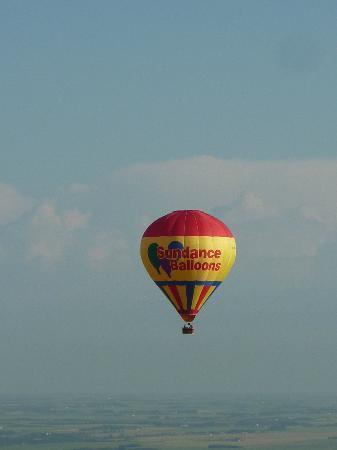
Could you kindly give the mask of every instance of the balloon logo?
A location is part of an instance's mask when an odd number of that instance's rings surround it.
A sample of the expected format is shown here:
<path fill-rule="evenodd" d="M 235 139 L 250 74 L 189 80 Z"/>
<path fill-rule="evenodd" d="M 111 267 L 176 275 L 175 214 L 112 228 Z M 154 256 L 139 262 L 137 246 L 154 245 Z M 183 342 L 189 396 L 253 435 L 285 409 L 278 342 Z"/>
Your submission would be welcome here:
<path fill-rule="evenodd" d="M 183 334 L 193 334 L 193 329 L 191 323 L 208 299 L 228 275 L 234 263 L 236 255 L 236 246 L 234 237 L 228 227 L 217 218 L 198 210 L 179 210 L 166 215 L 158 219 L 149 226 L 144 233 L 141 242 L 141 258 L 148 273 L 188 326 L 184 326 Z"/>

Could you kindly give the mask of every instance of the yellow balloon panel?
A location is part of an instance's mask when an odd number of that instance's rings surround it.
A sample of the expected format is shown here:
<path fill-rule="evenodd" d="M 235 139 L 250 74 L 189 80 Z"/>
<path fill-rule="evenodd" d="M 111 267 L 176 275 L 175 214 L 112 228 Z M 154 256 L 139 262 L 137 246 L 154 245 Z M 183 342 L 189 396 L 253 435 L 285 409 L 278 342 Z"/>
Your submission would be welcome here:
<path fill-rule="evenodd" d="M 143 237 L 141 243 L 141 256 L 143 263 L 151 278 L 155 281 L 177 280 L 184 281 L 201 281 L 206 280 L 223 281 L 229 272 L 235 260 L 236 254 L 235 238 L 231 237 L 186 236 L 161 236 L 159 237 Z"/>

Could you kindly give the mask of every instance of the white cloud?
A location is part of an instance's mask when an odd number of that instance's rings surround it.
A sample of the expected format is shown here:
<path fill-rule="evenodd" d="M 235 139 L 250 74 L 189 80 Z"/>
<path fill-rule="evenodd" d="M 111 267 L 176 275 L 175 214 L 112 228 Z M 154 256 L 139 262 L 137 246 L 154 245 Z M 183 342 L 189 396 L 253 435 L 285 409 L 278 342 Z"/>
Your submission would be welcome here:
<path fill-rule="evenodd" d="M 38 259 L 49 265 L 60 261 L 69 247 L 74 236 L 74 232 L 86 227 L 88 223 L 90 215 L 82 212 L 76 209 L 62 211 L 58 213 L 55 208 L 54 204 L 50 202 L 45 202 L 36 209 L 28 226 L 28 259 Z"/>
<path fill-rule="evenodd" d="M 132 189 L 137 200 L 142 196 L 142 202 L 148 207 L 152 205 L 174 205 L 178 208 L 198 208 L 208 210 L 218 207 L 231 207 L 241 201 L 241 209 L 246 219 L 250 213 L 253 220 L 256 215 L 274 214 L 297 208 L 308 208 L 313 211 L 319 216 L 323 215 L 326 221 L 335 221 L 337 206 L 336 198 L 337 192 L 337 160 L 275 161 L 257 161 L 223 160 L 208 156 L 199 156 L 194 158 L 146 164 L 139 164 L 113 173 L 113 182 L 119 186 L 119 193 L 123 188 Z"/>
<path fill-rule="evenodd" d="M 120 270 L 123 265 L 130 265 L 129 254 L 129 250 L 125 236 L 121 232 L 114 230 L 109 230 L 111 231 L 101 232 L 96 234 L 87 252 L 87 259 L 90 267 L 96 270 L 103 269 L 109 266 L 111 266 L 117 263 Z"/>
<path fill-rule="evenodd" d="M 202 209 L 223 219 L 244 242 L 248 251 L 256 256 L 267 257 L 287 257 L 312 256 L 316 254 L 320 246 L 336 236 L 337 228 L 337 160 L 273 161 L 258 161 L 224 160 L 208 156 L 199 156 L 194 158 L 146 164 L 140 164 L 115 172 L 112 179 L 112 186 L 118 186 L 119 191 L 123 190 L 128 198 L 128 207 L 133 211 L 140 224 L 147 215 L 153 219 L 174 209 Z M 247 231 L 250 222 L 252 226 L 248 233 L 251 241 L 248 238 Z M 254 225 L 258 221 L 260 225 Z"/>
<path fill-rule="evenodd" d="M 276 206 L 271 204 L 267 204 L 263 199 L 252 192 L 245 192 L 234 204 L 234 206 L 229 209 L 227 216 L 230 221 L 237 222 L 244 221 L 261 220 L 269 218 L 276 217 L 278 213 Z"/>
<path fill-rule="evenodd" d="M 37 229 L 38 228 L 53 228 L 54 230 L 62 228 L 62 220 L 60 216 L 56 213 L 54 205 L 50 203 L 44 203 L 37 208 L 32 218 L 31 222 L 33 227 Z"/>
<path fill-rule="evenodd" d="M 34 201 L 32 198 L 23 195 L 19 192 L 13 187 L 7 184 L 0 182 L 0 225 L 5 225 L 12 222 L 16 221 L 23 214 L 32 208 Z"/>
<path fill-rule="evenodd" d="M 300 212 L 304 218 L 314 221 L 320 225 L 324 225 L 328 230 L 332 231 L 337 228 L 337 209 L 332 206 L 331 210 L 324 208 L 318 208 L 314 205 L 309 206 L 304 206 L 300 208 Z M 337 202 L 337 192 L 336 194 L 336 204 Z"/>
<path fill-rule="evenodd" d="M 137 260 L 138 242 L 147 225 L 159 216 L 176 209 L 202 209 L 224 220 L 238 238 L 238 255 L 247 255 L 253 258 L 296 258 L 316 255 L 324 245 L 337 240 L 337 160 L 277 161 L 258 161 L 224 160 L 208 156 L 199 156 L 193 158 L 135 165 L 113 172 L 109 178 L 103 179 L 92 190 L 89 186 L 74 182 L 68 189 L 58 190 L 53 200 L 44 201 L 29 214 L 24 215 L 21 222 L 24 232 L 28 258 L 35 259 L 50 265 L 71 256 L 81 258 L 93 269 L 111 268 L 117 261 L 130 265 L 130 260 Z M 7 185 L 0 185 L 0 223 L 7 223 L 18 218 L 31 207 L 32 202 Z M 15 249 L 23 241 L 18 240 Z M 126 244 L 133 241 L 132 246 Z"/>
<path fill-rule="evenodd" d="M 71 210 L 65 211 L 63 215 L 63 220 L 64 226 L 67 231 L 73 231 L 81 229 L 86 227 L 88 223 L 90 216 L 91 215 L 87 213 L 83 213 L 77 209 L 73 209 Z"/>
<path fill-rule="evenodd" d="M 96 186 L 82 183 L 75 182 L 71 184 L 70 185 L 67 190 L 68 190 L 69 193 L 74 194 L 82 194 L 94 191 L 96 190 Z"/>

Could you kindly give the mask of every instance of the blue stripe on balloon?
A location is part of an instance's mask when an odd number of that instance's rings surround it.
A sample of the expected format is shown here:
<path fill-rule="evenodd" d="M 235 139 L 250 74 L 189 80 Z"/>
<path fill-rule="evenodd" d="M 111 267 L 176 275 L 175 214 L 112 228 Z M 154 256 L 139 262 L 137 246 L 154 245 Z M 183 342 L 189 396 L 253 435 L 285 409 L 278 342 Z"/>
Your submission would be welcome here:
<path fill-rule="evenodd" d="M 218 287 L 221 283 L 221 281 L 155 281 L 158 287 L 163 286 L 168 286 L 172 285 L 177 286 L 214 286 Z"/>
<path fill-rule="evenodd" d="M 193 296 L 195 287 L 195 285 L 188 284 L 186 287 L 187 306 L 187 310 L 190 310 L 192 305 Z"/>

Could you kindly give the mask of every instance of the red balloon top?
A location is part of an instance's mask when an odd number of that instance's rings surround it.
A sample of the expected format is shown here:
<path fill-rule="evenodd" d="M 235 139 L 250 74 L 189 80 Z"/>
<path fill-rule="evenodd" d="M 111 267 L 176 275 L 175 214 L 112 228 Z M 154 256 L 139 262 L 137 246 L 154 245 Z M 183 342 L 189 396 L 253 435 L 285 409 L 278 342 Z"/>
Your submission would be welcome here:
<path fill-rule="evenodd" d="M 177 210 L 179 211 L 174 211 L 156 220 L 148 227 L 142 237 L 174 236 L 208 236 L 229 237 L 233 237 L 232 233 L 224 223 L 218 219 L 210 215 L 199 210 Z"/>

